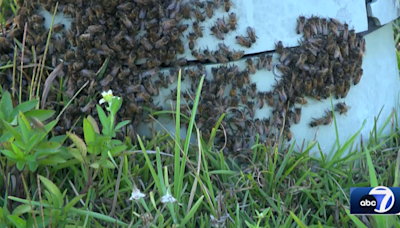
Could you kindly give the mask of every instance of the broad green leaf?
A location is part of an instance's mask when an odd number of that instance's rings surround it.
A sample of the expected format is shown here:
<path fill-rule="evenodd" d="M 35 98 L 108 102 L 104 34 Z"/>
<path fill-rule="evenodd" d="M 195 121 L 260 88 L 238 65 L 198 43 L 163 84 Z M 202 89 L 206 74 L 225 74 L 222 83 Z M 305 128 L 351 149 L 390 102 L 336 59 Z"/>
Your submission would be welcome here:
<path fill-rule="evenodd" d="M 55 112 L 54 110 L 32 110 L 25 113 L 26 118 L 34 117 L 38 119 L 38 120 L 43 122 L 53 116 Z"/>
<path fill-rule="evenodd" d="M 21 136 L 20 133 L 17 132 L 14 127 L 13 127 L 7 122 L 3 120 L 2 121 L 7 130 L 13 135 L 16 140 L 21 140 Z"/>
<path fill-rule="evenodd" d="M 28 161 L 27 163 L 30 171 L 33 172 L 35 172 L 39 165 L 36 161 L 34 162 Z"/>
<path fill-rule="evenodd" d="M 112 103 L 111 105 L 111 109 L 114 114 L 115 116 L 116 114 L 121 107 L 122 105 L 122 98 L 118 97 L 113 97 Z"/>
<path fill-rule="evenodd" d="M 9 117 L 12 111 L 13 107 L 11 96 L 11 95 L 8 91 L 4 93 L 0 102 L 0 106 L 1 110 L 5 117 L 5 119 L 9 119 Z"/>
<path fill-rule="evenodd" d="M 89 121 L 85 118 L 83 124 L 84 138 L 88 148 L 87 149 L 89 153 L 93 153 L 94 149 L 94 146 L 91 144 L 95 143 L 96 137 L 95 132 L 93 128 L 93 127 Z"/>
<path fill-rule="evenodd" d="M 115 131 L 119 130 L 121 128 L 126 125 L 130 123 L 130 120 L 127 120 L 123 121 L 117 124 L 115 128 Z"/>
<path fill-rule="evenodd" d="M 39 164 L 42 165 L 51 165 L 62 164 L 66 162 L 66 160 L 60 156 L 56 155 L 52 155 L 54 156 L 50 156 L 39 160 Z"/>
<path fill-rule="evenodd" d="M 18 116 L 18 124 L 20 128 L 21 132 L 22 139 L 25 144 L 29 143 L 27 142 L 29 141 L 31 128 L 30 127 L 28 122 L 28 126 L 26 125 L 21 117 L 22 116 Z"/>
<path fill-rule="evenodd" d="M 32 135 L 28 142 L 26 146 L 26 149 L 28 152 L 32 150 L 32 148 L 38 143 L 39 135 L 37 134 L 33 134 L 35 135 Z"/>
<path fill-rule="evenodd" d="M 24 113 L 32 109 L 38 104 L 38 100 L 30 100 L 32 101 L 27 101 L 21 104 L 20 104 L 13 109 L 10 116 L 9 115 L 9 120 L 12 119 L 14 119 L 15 115 L 16 117 L 20 111 L 23 113 Z"/>
<path fill-rule="evenodd" d="M 1 150 L 2 155 L 3 154 L 10 159 L 14 161 L 17 161 L 19 157 L 12 151 L 8 150 Z"/>
<path fill-rule="evenodd" d="M 105 113 L 103 109 L 98 105 L 96 105 L 97 110 L 99 117 L 101 123 L 103 128 L 103 132 L 104 134 L 108 134 L 109 132 L 110 127 L 109 124 L 110 124 L 108 120 L 108 118 Z"/>
<path fill-rule="evenodd" d="M 18 170 L 21 171 L 22 171 L 23 167 L 24 169 L 25 163 L 24 161 L 17 161 L 17 164 L 16 165 Z"/>
<path fill-rule="evenodd" d="M 93 163 L 89 166 L 95 169 L 98 169 L 100 166 L 99 162 L 94 162 L 96 163 Z"/>
<path fill-rule="evenodd" d="M 63 198 L 61 193 L 57 186 L 52 182 L 48 179 L 44 177 L 39 175 L 39 177 L 41 181 L 45 186 L 47 190 L 51 192 L 52 196 L 53 194 L 54 196 L 57 201 L 53 202 L 55 207 L 58 208 L 62 207 L 63 205 Z"/>
<path fill-rule="evenodd" d="M 87 119 L 91 124 L 93 128 L 93 129 L 96 133 L 100 134 L 99 128 L 95 119 L 90 115 L 87 117 Z"/>
<path fill-rule="evenodd" d="M 113 157 L 117 156 L 128 147 L 125 145 L 118 145 L 120 146 L 116 146 L 111 149 L 110 148 L 110 153 Z"/>
<path fill-rule="evenodd" d="M 111 161 L 107 159 L 103 159 L 99 161 L 100 165 L 105 168 L 114 169 L 115 167 Z"/>
<path fill-rule="evenodd" d="M 87 152 L 87 148 L 85 142 L 79 137 L 73 133 L 69 132 L 67 132 L 67 134 L 69 137 L 73 142 L 84 158 L 85 157 L 86 157 Z"/>
<path fill-rule="evenodd" d="M 31 211 L 31 209 L 30 205 L 26 204 L 21 204 L 23 205 L 20 205 L 13 210 L 12 215 L 19 216 L 23 214 L 27 213 Z"/>
<path fill-rule="evenodd" d="M 13 143 L 11 143 L 11 146 L 14 152 L 17 156 L 17 157 L 22 159 L 23 157 L 24 159 L 24 153 Z"/>
<path fill-rule="evenodd" d="M 56 126 L 59 120 L 57 119 L 55 120 L 54 120 L 45 125 L 45 127 L 44 127 L 46 131 L 47 134 Z"/>
<path fill-rule="evenodd" d="M 0 143 L 2 143 L 9 140 L 13 137 L 13 134 L 10 132 L 9 131 L 5 132 L 2 136 L 1 134 L 0 140 Z"/>
<path fill-rule="evenodd" d="M 26 228 L 26 221 L 22 219 L 15 215 L 8 215 L 7 218 L 14 224 L 16 228 Z"/>
<path fill-rule="evenodd" d="M 42 156 L 45 156 L 56 153 L 60 151 L 61 144 L 57 142 L 43 142 L 39 144 L 34 148 L 35 152 L 35 157 L 38 158 Z"/>

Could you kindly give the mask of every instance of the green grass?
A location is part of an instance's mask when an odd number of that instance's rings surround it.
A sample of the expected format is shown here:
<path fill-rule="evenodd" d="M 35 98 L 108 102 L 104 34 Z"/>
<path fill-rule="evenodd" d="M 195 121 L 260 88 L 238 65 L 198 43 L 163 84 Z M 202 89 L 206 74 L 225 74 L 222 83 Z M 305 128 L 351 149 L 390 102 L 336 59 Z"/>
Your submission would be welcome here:
<path fill-rule="evenodd" d="M 188 118 L 188 133 L 185 139 L 181 139 L 179 134 L 155 132 L 150 141 L 138 136 L 139 144 L 134 146 L 128 139 L 121 145 L 114 141 L 115 145 L 108 154 L 93 156 L 87 128 L 91 126 L 96 138 L 103 134 L 94 127 L 103 128 L 94 119 L 84 116 L 85 138 L 70 141 L 65 137 L 48 139 L 63 143 L 68 142 L 57 154 L 65 161 L 57 165 L 40 164 L 36 172 L 25 169 L 19 173 L 14 163 L 1 154 L 0 162 L 0 227 L 179 227 L 367 227 L 400 227 L 400 219 L 396 216 L 355 216 L 349 214 L 349 193 L 351 187 L 384 186 L 400 187 L 400 149 L 397 107 L 390 116 L 377 116 L 368 141 L 359 142 L 359 132 L 344 142 L 338 140 L 330 151 L 321 151 L 317 142 L 312 142 L 299 151 L 293 145 L 278 145 L 272 148 L 256 143 L 252 146 L 252 153 L 240 156 L 246 164 L 239 165 L 236 159 L 224 156 L 222 151 L 215 150 L 213 139 L 217 131 L 223 130 L 219 125 L 224 115 L 212 130 L 210 140 L 203 140 L 194 120 L 195 114 L 188 117 L 182 115 L 178 104 L 173 111 L 176 131 L 182 128 L 181 120 Z M 95 168 L 87 163 L 86 156 L 91 159 L 100 157 L 109 161 L 110 167 Z M 136 201 L 128 200 L 134 188 L 147 195 Z M 199 84 L 192 112 L 196 113 L 204 77 Z M 45 60 L 35 79 L 46 78 Z M 161 202 L 165 195 L 170 195 L 177 200 L 171 204 Z M 195 133 L 196 144 L 190 144 L 191 131 Z M 340 135 L 333 112 L 336 138 Z M 382 126 L 375 125 L 379 118 L 386 118 Z M 178 90 L 177 103 L 180 103 L 180 80 L 178 80 Z M 391 128 L 390 134 L 383 135 L 383 128 Z M 21 131 L 21 127 L 9 128 L 13 133 Z M 113 153 L 114 148 L 125 148 L 119 153 Z M 321 156 L 317 157 L 311 154 L 318 149 Z M 8 144 L 0 144 L 0 150 L 4 150 Z M 33 85 L 26 89 L 33 94 Z M 35 94 L 41 94 L 38 86 Z M 10 186 L 11 192 L 6 187 L 6 182 Z M 332 151 L 331 157 L 324 156 Z M 64 103 L 70 104 L 74 98 Z M 18 85 L 21 80 L 16 77 Z M 1 91 L 1 99 L 5 96 Z M 172 152 L 167 153 L 169 147 Z"/>

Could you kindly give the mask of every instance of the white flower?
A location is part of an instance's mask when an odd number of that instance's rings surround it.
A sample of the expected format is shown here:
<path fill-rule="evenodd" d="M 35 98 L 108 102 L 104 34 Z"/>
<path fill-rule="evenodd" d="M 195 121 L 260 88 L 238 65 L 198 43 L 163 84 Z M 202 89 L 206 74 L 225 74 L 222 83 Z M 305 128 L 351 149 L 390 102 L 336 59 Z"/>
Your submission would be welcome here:
<path fill-rule="evenodd" d="M 135 186 L 134 185 L 133 190 L 131 196 L 129 199 L 130 200 L 139 200 L 141 198 L 145 197 L 145 194 L 140 192 L 140 190 Z"/>
<path fill-rule="evenodd" d="M 167 194 L 161 198 L 161 202 L 165 204 L 166 203 L 177 203 L 177 201 L 167 190 Z M 178 205 L 181 205 L 179 202 Z"/>
<path fill-rule="evenodd" d="M 112 91 L 113 90 L 109 90 L 106 92 L 107 91 L 103 91 L 101 95 L 102 95 L 103 98 L 99 101 L 99 103 L 100 105 L 106 102 L 109 103 L 111 103 L 113 96 L 114 98 Z"/>

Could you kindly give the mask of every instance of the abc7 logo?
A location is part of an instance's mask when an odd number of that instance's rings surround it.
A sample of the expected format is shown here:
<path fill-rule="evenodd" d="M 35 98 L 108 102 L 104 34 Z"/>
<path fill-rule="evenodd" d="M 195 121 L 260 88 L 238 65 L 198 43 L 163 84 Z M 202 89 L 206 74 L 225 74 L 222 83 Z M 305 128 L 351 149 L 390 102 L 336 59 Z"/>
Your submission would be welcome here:
<path fill-rule="evenodd" d="M 363 210 L 363 211 L 371 213 L 375 212 L 376 213 L 385 213 L 391 210 L 394 205 L 395 199 L 393 192 L 388 188 L 380 186 L 381 187 L 376 187 L 370 191 L 368 195 L 364 195 L 360 200 L 359 205 Z"/>

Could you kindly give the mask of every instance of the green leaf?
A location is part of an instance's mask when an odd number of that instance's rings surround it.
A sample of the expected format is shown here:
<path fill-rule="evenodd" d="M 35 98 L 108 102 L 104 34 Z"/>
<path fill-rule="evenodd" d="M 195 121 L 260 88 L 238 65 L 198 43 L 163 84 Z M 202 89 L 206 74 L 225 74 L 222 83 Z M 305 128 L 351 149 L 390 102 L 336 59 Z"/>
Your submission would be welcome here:
<path fill-rule="evenodd" d="M 38 120 L 43 122 L 53 116 L 55 112 L 54 110 L 32 110 L 25 113 L 26 118 L 34 117 L 38 119 Z"/>
<path fill-rule="evenodd" d="M 100 163 L 98 162 L 94 162 L 96 163 L 93 163 L 89 166 L 95 169 L 98 169 L 100 167 Z"/>
<path fill-rule="evenodd" d="M 31 172 L 35 172 L 39 165 L 36 161 L 32 162 L 33 161 L 28 161 L 27 163 L 29 168 Z"/>
<path fill-rule="evenodd" d="M 11 95 L 8 91 L 4 93 L 0 102 L 0 106 L 1 110 L 5 117 L 5 119 L 9 119 L 9 117 L 12 111 L 13 107 L 11 96 Z"/>
<path fill-rule="evenodd" d="M 24 169 L 25 163 L 24 161 L 17 161 L 17 164 L 16 165 L 18 170 L 21 171 L 22 171 L 23 167 Z"/>
<path fill-rule="evenodd" d="M 1 153 L 5 155 L 5 156 L 13 161 L 17 161 L 19 157 L 12 151 L 8 150 L 1 150 Z"/>
<path fill-rule="evenodd" d="M 9 123 L 4 120 L 2 120 L 3 123 L 7 130 L 13 135 L 16 140 L 21 140 L 21 136 Z"/>
<path fill-rule="evenodd" d="M 102 167 L 110 169 L 114 169 L 115 167 L 111 161 L 107 159 L 101 159 L 99 162 L 99 163 Z"/>
<path fill-rule="evenodd" d="M 61 147 L 61 144 L 57 142 L 43 142 L 39 144 L 34 148 L 35 152 L 35 158 L 39 158 L 43 156 L 45 156 L 59 152 Z"/>
<path fill-rule="evenodd" d="M 14 152 L 17 156 L 19 158 L 23 159 L 24 157 L 24 153 L 13 143 L 11 143 L 11 146 Z"/>
<path fill-rule="evenodd" d="M 87 153 L 87 148 L 85 142 L 79 137 L 73 133 L 69 132 L 67 132 L 67 134 L 69 137 L 73 142 L 82 155 L 82 157 L 86 157 Z"/>
<path fill-rule="evenodd" d="M 8 131 L 4 133 L 0 138 L 0 143 L 2 143 L 11 139 L 13 136 L 11 132 Z"/>
<path fill-rule="evenodd" d="M 88 149 L 87 147 L 89 153 L 93 153 L 94 149 L 94 146 L 91 144 L 95 143 L 96 137 L 95 132 L 93 128 L 93 127 L 89 121 L 85 118 L 83 124 L 84 137 L 86 144 L 87 142 L 88 147 Z"/>
<path fill-rule="evenodd" d="M 122 151 L 123 151 L 128 147 L 125 145 L 119 145 L 121 146 L 117 146 L 113 147 L 110 151 L 110 154 L 114 157 L 119 155 Z"/>
<path fill-rule="evenodd" d="M 42 165 L 51 165 L 62 164 L 66 162 L 66 160 L 60 156 L 56 155 L 52 155 L 54 156 L 45 157 L 47 158 L 40 159 L 39 164 Z"/>
<path fill-rule="evenodd" d="M 67 204 L 65 206 L 63 209 L 65 211 L 63 212 L 64 214 L 65 217 L 68 213 L 69 209 L 73 207 L 78 201 L 79 203 L 79 199 L 80 200 L 87 194 L 81 194 L 83 195 L 79 195 L 75 197 Z"/>
<path fill-rule="evenodd" d="M 32 101 L 27 101 L 21 104 L 20 104 L 13 109 L 10 115 L 8 120 L 11 121 L 11 119 L 14 119 L 18 114 L 20 112 L 24 113 L 32 109 L 38 104 L 38 100 L 30 100 Z"/>
<path fill-rule="evenodd" d="M 114 115 L 116 115 L 116 114 L 121 107 L 122 105 L 122 98 L 118 97 L 113 97 L 113 98 L 111 106 L 111 110 Z"/>
<path fill-rule="evenodd" d="M 7 218 L 14 224 L 16 228 L 26 228 L 26 221 L 22 219 L 15 215 L 8 215 Z"/>
<path fill-rule="evenodd" d="M 117 124 L 115 128 L 115 131 L 119 130 L 121 128 L 126 125 L 130 123 L 130 120 L 127 120 L 123 121 Z"/>
<path fill-rule="evenodd" d="M 90 115 L 87 117 L 87 119 L 91 124 L 93 128 L 96 133 L 100 134 L 99 128 L 95 119 Z"/>
<path fill-rule="evenodd" d="M 58 208 L 62 207 L 63 205 L 63 199 L 62 195 L 60 191 L 55 184 L 48 179 L 44 177 L 39 175 L 39 177 L 41 181 L 45 186 L 47 190 L 51 192 L 52 196 L 53 194 L 56 200 L 57 201 L 53 202 L 55 207 Z"/>
<path fill-rule="evenodd" d="M 74 148 L 72 148 L 67 151 L 75 158 L 82 163 L 84 162 L 84 160 L 81 153 L 80 153 L 78 149 Z"/>
<path fill-rule="evenodd" d="M 197 201 L 186 215 L 184 219 L 183 219 L 179 225 L 183 227 L 185 227 L 185 225 L 189 220 L 193 218 L 195 214 L 202 202 L 204 198 L 204 195 L 202 195 Z"/>
<path fill-rule="evenodd" d="M 28 143 L 30 134 L 31 128 L 29 123 L 23 114 L 22 115 L 21 111 L 18 117 L 18 124 L 20 127 L 21 132 L 23 141 L 26 145 Z"/>
<path fill-rule="evenodd" d="M 98 105 L 96 105 L 97 110 L 99 118 L 103 128 L 103 132 L 104 134 L 108 134 L 109 132 L 110 122 L 109 124 L 108 118 L 105 113 L 103 109 Z"/>
<path fill-rule="evenodd" d="M 26 146 L 26 148 L 27 152 L 31 151 L 34 146 L 38 143 L 39 135 L 37 134 L 33 134 L 29 140 Z"/>
<path fill-rule="evenodd" d="M 295 220 L 299 227 L 303 228 L 307 228 L 307 227 L 295 214 L 291 211 L 290 210 L 290 214 L 294 220 Z"/>

